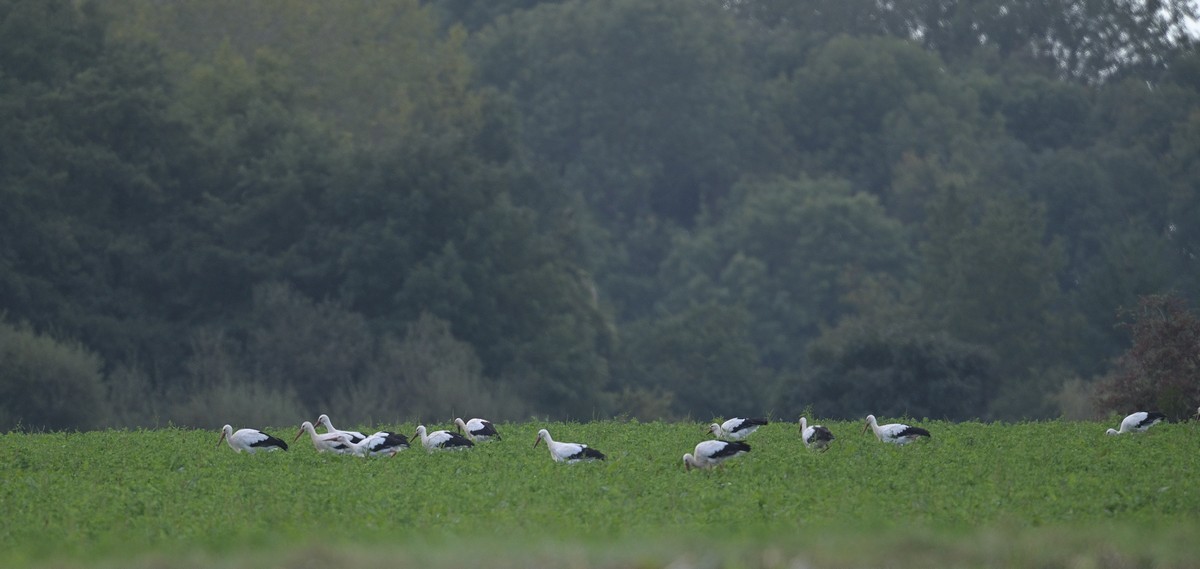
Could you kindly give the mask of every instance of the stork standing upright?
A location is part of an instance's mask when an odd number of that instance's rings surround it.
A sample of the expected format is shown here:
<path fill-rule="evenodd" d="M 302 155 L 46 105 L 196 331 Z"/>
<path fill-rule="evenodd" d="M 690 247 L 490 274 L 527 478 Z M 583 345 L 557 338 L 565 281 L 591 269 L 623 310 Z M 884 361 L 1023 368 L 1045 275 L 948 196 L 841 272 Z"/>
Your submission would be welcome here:
<path fill-rule="evenodd" d="M 809 426 L 805 417 L 801 417 L 799 421 L 802 439 L 806 446 L 810 448 L 815 448 L 823 452 L 827 450 L 828 446 L 835 438 L 829 429 L 821 425 L 815 425 Z"/>
<path fill-rule="evenodd" d="M 444 430 L 439 430 L 429 433 L 424 425 L 418 425 L 414 438 L 419 437 L 426 450 L 430 452 L 437 450 L 460 450 L 469 448 L 475 445 L 473 442 L 460 434 Z"/>
<path fill-rule="evenodd" d="M 764 418 L 732 418 L 720 424 L 716 423 L 712 423 L 709 427 L 709 431 L 715 438 L 726 440 L 743 440 L 758 429 L 761 426 L 768 425 L 768 420 Z"/>
<path fill-rule="evenodd" d="M 1165 414 L 1160 412 L 1147 412 L 1143 411 L 1133 413 L 1125 417 L 1120 424 L 1120 430 L 1109 428 L 1106 432 L 1107 435 L 1116 435 L 1131 432 L 1144 432 L 1157 423 L 1166 420 Z"/>
<path fill-rule="evenodd" d="M 541 429 L 533 446 L 535 449 L 539 442 L 544 440 L 554 461 L 572 463 L 583 461 L 603 460 L 607 457 L 603 453 L 582 443 L 567 443 L 554 441 L 547 429 Z"/>
<path fill-rule="evenodd" d="M 749 444 L 738 441 L 732 442 L 716 440 L 701 441 L 696 445 L 693 453 L 683 455 L 683 461 L 687 470 L 692 468 L 705 469 L 717 466 L 727 460 L 750 452 L 751 448 Z"/>
<path fill-rule="evenodd" d="M 874 415 L 867 415 L 866 422 L 863 430 L 864 434 L 868 428 L 874 431 L 875 435 L 880 441 L 900 445 L 904 445 L 913 442 L 922 436 L 927 437 L 931 437 L 930 433 L 926 429 L 898 423 L 879 425 Z"/>
<path fill-rule="evenodd" d="M 479 418 L 473 418 L 465 422 L 460 418 L 456 418 L 454 421 L 460 433 L 463 433 L 475 443 L 484 442 L 494 439 L 501 440 L 501 436 L 490 421 Z"/>
<path fill-rule="evenodd" d="M 233 450 L 239 453 L 245 451 L 252 454 L 260 450 L 266 451 L 285 450 L 289 449 L 287 443 L 282 440 L 258 430 L 246 428 L 235 431 L 228 424 L 223 427 L 221 436 L 217 444 L 218 448 L 222 441 L 226 441 Z"/>

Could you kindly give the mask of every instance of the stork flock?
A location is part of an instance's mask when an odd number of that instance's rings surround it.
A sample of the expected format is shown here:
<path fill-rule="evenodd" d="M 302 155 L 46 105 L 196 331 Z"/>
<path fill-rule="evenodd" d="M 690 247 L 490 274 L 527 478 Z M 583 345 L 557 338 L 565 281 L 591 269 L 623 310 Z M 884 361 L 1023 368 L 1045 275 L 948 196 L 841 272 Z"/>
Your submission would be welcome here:
<path fill-rule="evenodd" d="M 321 414 L 315 424 L 305 420 L 292 443 L 307 432 L 316 451 L 361 456 L 393 456 L 409 447 L 409 438 L 402 434 L 386 431 L 378 431 L 368 436 L 360 432 L 335 429 L 327 414 Z M 730 459 L 750 453 L 752 447 L 744 440 L 761 427 L 770 423 L 764 418 L 733 418 L 720 423 L 712 423 L 706 430 L 715 438 L 697 443 L 692 452 L 682 455 L 685 469 L 712 469 Z M 456 432 L 445 430 L 428 431 L 424 425 L 417 425 L 412 441 L 418 440 L 428 452 L 469 449 L 477 443 L 501 440 L 501 436 L 489 420 L 474 418 L 467 421 L 455 418 Z M 240 429 L 235 432 L 230 425 L 224 425 L 217 446 L 226 441 L 234 451 L 252 453 L 260 451 L 288 450 L 287 442 L 256 429 Z M 534 448 L 544 441 L 553 461 L 570 463 L 604 460 L 607 456 L 586 444 L 555 441 L 547 429 L 540 429 L 534 442 Z M 906 446 L 922 437 L 931 438 L 930 432 L 924 428 L 898 423 L 880 425 L 874 415 L 867 415 L 863 431 L 871 430 L 880 442 Z M 1108 436 L 1144 431 L 1167 418 L 1163 413 L 1142 411 L 1130 414 L 1122 420 L 1119 429 L 1107 429 Z M 799 419 L 800 438 L 807 447 L 823 453 L 836 438 L 829 429 L 821 425 L 809 425 L 805 416 Z M 316 424 L 325 429 L 325 433 L 318 433 Z"/>

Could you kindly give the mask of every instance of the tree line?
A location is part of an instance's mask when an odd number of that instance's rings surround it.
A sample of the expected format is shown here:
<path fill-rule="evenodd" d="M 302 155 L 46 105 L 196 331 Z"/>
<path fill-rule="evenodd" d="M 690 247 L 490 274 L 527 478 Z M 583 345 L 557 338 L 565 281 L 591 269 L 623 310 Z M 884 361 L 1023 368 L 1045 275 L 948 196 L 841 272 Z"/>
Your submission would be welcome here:
<path fill-rule="evenodd" d="M 354 423 L 454 416 L 702 418 L 740 414 L 1008 419 L 1090 415 L 1142 404 L 1182 411 L 1196 406 L 1197 382 L 1187 371 L 1189 302 L 1200 288 L 1200 59 L 1186 25 L 1198 15 L 1195 2 L 1057 1 L 621 0 L 389 0 L 361 5 L 303 1 L 0 0 L 0 429 L 159 425 L 286 424 L 320 411 Z M 1172 343 L 1175 356 L 1153 358 L 1155 346 Z"/>

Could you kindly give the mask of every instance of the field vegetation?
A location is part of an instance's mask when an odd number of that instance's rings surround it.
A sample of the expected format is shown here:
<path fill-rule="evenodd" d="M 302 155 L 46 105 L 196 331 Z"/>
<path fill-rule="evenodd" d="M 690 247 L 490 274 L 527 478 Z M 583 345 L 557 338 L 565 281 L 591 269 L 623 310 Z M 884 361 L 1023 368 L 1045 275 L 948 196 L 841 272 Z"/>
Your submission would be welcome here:
<path fill-rule="evenodd" d="M 823 566 L 1197 566 L 1200 491 L 1194 483 L 1197 432 L 1195 423 L 1163 424 L 1140 436 L 1106 437 L 1103 424 L 1088 422 L 960 423 L 915 421 L 929 428 L 934 437 L 901 448 L 879 443 L 856 422 L 825 421 L 838 438 L 828 453 L 809 452 L 799 441 L 794 423 L 774 422 L 749 438 L 755 450 L 715 471 L 685 472 L 680 457 L 706 436 L 700 423 L 627 422 L 551 423 L 534 421 L 499 425 L 505 440 L 461 452 L 431 454 L 412 448 L 388 460 L 317 454 L 304 436 L 287 452 L 245 456 L 215 445 L 218 432 L 187 429 L 7 434 L 0 437 L 0 567 L 221 567 L 594 566 L 789 566 L 797 562 Z M 604 463 L 570 465 L 553 463 L 544 448 L 531 448 L 537 429 L 545 427 L 561 440 L 587 442 L 610 456 Z M 267 429 L 290 440 L 295 429 Z M 415 424 L 389 426 L 411 434 Z"/>

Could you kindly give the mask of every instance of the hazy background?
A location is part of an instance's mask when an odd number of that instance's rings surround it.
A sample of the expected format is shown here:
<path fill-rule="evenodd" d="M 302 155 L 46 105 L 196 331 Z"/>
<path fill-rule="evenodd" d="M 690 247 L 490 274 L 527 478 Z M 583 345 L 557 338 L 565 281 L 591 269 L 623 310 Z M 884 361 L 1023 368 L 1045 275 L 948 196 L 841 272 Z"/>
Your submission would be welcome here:
<path fill-rule="evenodd" d="M 0 429 L 293 424 L 325 411 L 346 424 L 465 416 L 668 419 L 751 413 L 791 419 L 804 410 L 825 417 L 895 416 L 965 419 L 1087 417 L 1108 411 L 1096 390 L 1131 372 L 1115 362 L 1133 346 L 1128 328 L 1146 295 L 1166 295 L 1183 312 L 1200 288 L 1200 58 L 1194 46 L 1196 1 L 848 0 L 300 1 L 0 0 Z"/>

